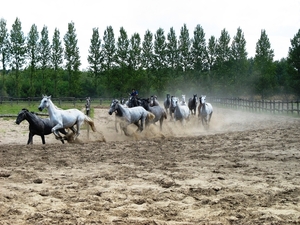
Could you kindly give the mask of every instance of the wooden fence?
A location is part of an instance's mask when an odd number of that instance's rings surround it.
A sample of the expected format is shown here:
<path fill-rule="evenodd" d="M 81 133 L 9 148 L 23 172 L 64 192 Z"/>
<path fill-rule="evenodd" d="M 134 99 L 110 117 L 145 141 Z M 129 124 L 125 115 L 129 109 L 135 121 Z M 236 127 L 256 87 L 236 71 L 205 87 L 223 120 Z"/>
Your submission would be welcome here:
<path fill-rule="evenodd" d="M 294 101 L 272 100 L 253 100 L 238 98 L 227 98 L 207 97 L 207 101 L 212 103 L 213 105 L 225 107 L 234 109 L 245 110 L 253 112 L 268 112 L 274 114 L 285 114 L 300 115 L 300 108 L 299 110 L 300 100 Z M 13 105 L 22 103 L 23 104 L 25 103 L 29 105 L 38 104 L 40 103 L 41 97 L 16 98 L 6 97 L 0 96 L 0 108 L 2 104 L 9 104 Z M 86 98 L 64 97 L 59 98 L 52 98 L 52 100 L 57 106 L 61 107 L 72 104 L 74 108 L 75 107 L 80 106 L 84 107 L 86 102 Z M 113 98 L 91 98 L 91 106 L 105 105 L 109 105 L 112 99 Z"/>
<path fill-rule="evenodd" d="M 237 98 L 217 98 L 211 97 L 206 100 L 213 104 L 230 108 L 237 109 L 245 110 L 255 112 L 268 112 L 274 114 L 287 114 L 300 115 L 299 102 L 299 100 L 295 101 L 272 100 L 253 100 Z"/>

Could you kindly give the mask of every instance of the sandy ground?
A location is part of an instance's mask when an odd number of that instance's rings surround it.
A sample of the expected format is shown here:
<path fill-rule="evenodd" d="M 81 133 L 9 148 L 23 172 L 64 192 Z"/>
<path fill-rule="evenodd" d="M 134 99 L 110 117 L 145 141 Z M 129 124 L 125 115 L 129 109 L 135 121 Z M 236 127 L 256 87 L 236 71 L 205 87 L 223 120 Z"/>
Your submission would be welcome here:
<path fill-rule="evenodd" d="M 286 116 L 273 116 L 221 109 L 215 108 L 210 127 L 207 131 L 193 118 L 183 127 L 178 123 L 165 120 L 162 133 L 154 124 L 141 133 L 127 137 L 115 131 L 114 124 L 115 116 L 108 116 L 108 109 L 95 109 L 95 121 L 97 132 L 90 131 L 88 140 L 85 125 L 77 142 L 62 144 L 51 135 L 46 136 L 46 145 L 42 145 L 40 137 L 35 136 L 33 145 L 26 145 L 28 134 L 28 123 L 25 121 L 19 125 L 14 124 L 14 119 L 0 119 L 0 224 L 300 224 L 300 119 Z"/>

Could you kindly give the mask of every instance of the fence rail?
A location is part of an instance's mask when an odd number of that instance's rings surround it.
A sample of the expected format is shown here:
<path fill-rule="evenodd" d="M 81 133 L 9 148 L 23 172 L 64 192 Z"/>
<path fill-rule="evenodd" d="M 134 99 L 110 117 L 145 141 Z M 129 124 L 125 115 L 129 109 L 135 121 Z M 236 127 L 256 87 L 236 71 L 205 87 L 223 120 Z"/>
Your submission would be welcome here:
<path fill-rule="evenodd" d="M 275 100 L 256 100 L 237 98 L 225 98 L 211 97 L 207 97 L 207 100 L 217 106 L 221 106 L 229 108 L 244 110 L 255 112 L 268 112 L 274 114 L 287 114 L 300 115 L 300 100 L 293 101 Z M 15 98 L 0 96 L 0 104 L 9 104 L 13 105 L 23 103 L 28 103 L 28 105 L 39 103 L 42 97 Z M 73 104 L 74 108 L 80 105 L 84 106 L 86 102 L 86 98 L 66 97 L 61 97 L 59 98 L 52 98 L 52 100 L 56 105 L 60 107 L 66 104 Z M 91 106 L 99 105 L 110 104 L 112 98 L 91 98 Z"/>
<path fill-rule="evenodd" d="M 299 102 L 300 104 L 299 100 L 295 101 L 272 100 L 253 100 L 237 98 L 218 98 L 210 97 L 208 100 L 212 103 L 216 105 L 224 106 L 230 108 L 246 110 L 254 112 L 268 112 L 274 114 L 284 114 L 282 113 L 289 114 L 300 115 Z"/>

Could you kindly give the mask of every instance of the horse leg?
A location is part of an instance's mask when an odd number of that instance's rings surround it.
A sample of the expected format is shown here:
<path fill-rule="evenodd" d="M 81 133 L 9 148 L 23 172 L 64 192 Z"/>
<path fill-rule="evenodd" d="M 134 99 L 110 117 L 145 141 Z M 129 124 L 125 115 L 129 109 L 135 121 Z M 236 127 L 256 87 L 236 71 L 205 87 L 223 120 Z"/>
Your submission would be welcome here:
<path fill-rule="evenodd" d="M 45 144 L 45 137 L 46 136 L 42 135 L 41 134 L 42 144 Z"/>
<path fill-rule="evenodd" d="M 139 121 L 134 123 L 137 127 L 138 127 L 136 131 L 142 131 L 142 129 L 139 123 Z"/>
<path fill-rule="evenodd" d="M 33 144 L 33 135 L 30 131 L 29 133 L 29 137 L 28 138 L 27 145 L 32 144 Z"/>
<path fill-rule="evenodd" d="M 118 119 L 116 115 L 115 118 L 115 129 L 118 134 L 118 128 L 117 127 L 118 123 Z"/>
<path fill-rule="evenodd" d="M 58 130 L 64 127 L 59 124 L 58 124 L 51 129 L 53 130 L 51 130 L 54 135 L 55 135 L 56 139 L 62 140 L 64 138 L 59 134 Z"/>
<path fill-rule="evenodd" d="M 209 115 L 209 120 L 208 121 L 210 122 L 213 112 L 212 111 Z"/>
<path fill-rule="evenodd" d="M 76 132 L 75 133 L 74 140 L 80 135 L 80 127 L 82 122 L 77 122 L 76 125 L 77 130 L 74 129 L 76 128 L 72 127 L 71 129 L 74 133 L 75 130 Z"/>
<path fill-rule="evenodd" d="M 162 131 L 162 127 L 164 118 L 165 117 L 161 116 L 160 121 L 160 131 Z"/>
<path fill-rule="evenodd" d="M 73 125 L 72 127 L 68 128 L 71 129 L 71 130 L 75 135 L 77 131 L 76 130 Z"/>
<path fill-rule="evenodd" d="M 125 135 L 128 136 L 129 136 L 129 133 L 127 131 L 127 126 L 123 124 L 122 125 L 122 129 Z"/>

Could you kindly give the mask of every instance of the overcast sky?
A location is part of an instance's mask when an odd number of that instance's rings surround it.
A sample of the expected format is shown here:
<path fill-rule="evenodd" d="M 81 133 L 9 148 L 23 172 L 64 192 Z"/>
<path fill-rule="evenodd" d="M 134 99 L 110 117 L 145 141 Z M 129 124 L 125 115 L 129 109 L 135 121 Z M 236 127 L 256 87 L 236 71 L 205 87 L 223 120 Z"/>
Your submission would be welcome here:
<path fill-rule="evenodd" d="M 166 36 L 172 26 L 175 31 L 178 39 L 181 27 L 186 24 L 192 38 L 195 27 L 199 24 L 204 29 L 206 41 L 212 36 L 220 38 L 221 30 L 225 28 L 232 39 L 236 34 L 238 27 L 242 29 L 247 43 L 246 48 L 249 57 L 254 57 L 256 44 L 260 36 L 262 28 L 266 31 L 275 55 L 274 60 L 279 60 L 284 57 L 287 57 L 290 41 L 300 28 L 300 0 L 273 1 L 265 0 L 186 0 L 182 1 L 156 0 L 83 0 L 51 0 L 47 1 L 43 0 L 1 0 L 1 10 L 0 17 L 6 20 L 7 24 L 7 28 L 10 32 L 12 25 L 17 17 L 21 20 L 24 35 L 27 36 L 32 25 L 36 23 L 39 33 L 40 33 L 44 25 L 47 26 L 49 34 L 49 41 L 52 42 L 52 37 L 55 27 L 59 29 L 62 40 L 67 31 L 68 25 L 72 20 L 75 26 L 81 58 L 82 70 L 88 66 L 87 59 L 89 46 L 93 28 L 98 27 L 101 39 L 106 28 L 111 25 L 114 30 L 115 40 L 119 35 L 119 31 L 120 27 L 124 27 L 129 37 L 136 32 L 140 34 L 142 41 L 144 37 L 145 31 L 149 29 L 154 34 L 160 28 L 164 29 Z"/>

